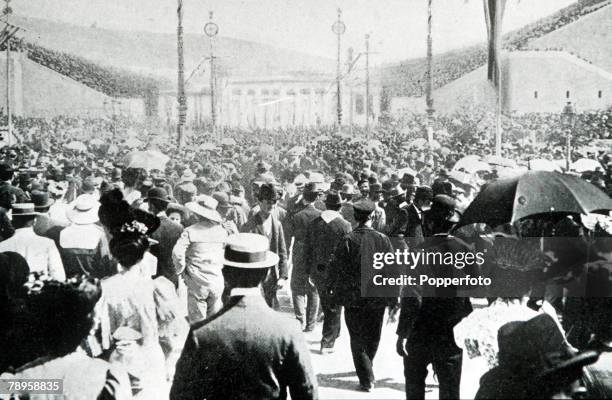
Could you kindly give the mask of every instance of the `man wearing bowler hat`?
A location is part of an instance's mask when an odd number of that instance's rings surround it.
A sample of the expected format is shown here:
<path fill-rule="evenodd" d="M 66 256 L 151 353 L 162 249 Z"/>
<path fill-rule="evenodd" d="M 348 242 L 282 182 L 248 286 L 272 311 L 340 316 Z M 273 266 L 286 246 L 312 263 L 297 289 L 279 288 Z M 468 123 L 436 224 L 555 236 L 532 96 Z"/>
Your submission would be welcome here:
<path fill-rule="evenodd" d="M 315 201 L 321 196 L 322 192 L 317 183 L 310 182 L 305 185 L 303 192 L 303 200 L 304 208 L 287 219 L 284 225 L 286 229 L 286 236 L 289 243 L 293 242 L 293 250 L 292 254 L 293 268 L 291 278 L 291 287 L 295 316 L 301 323 L 305 332 L 310 332 L 314 330 L 319 302 L 317 291 L 307 272 L 309 266 L 306 262 L 305 242 L 308 226 L 322 213 L 314 205 Z"/>
<path fill-rule="evenodd" d="M 432 365 L 439 381 L 441 399 L 455 399 L 460 397 L 459 393 L 462 362 L 462 350 L 456 345 L 453 328 L 473 310 L 469 298 L 458 296 L 457 286 L 439 287 L 424 286 L 420 292 L 405 293 L 401 300 L 401 309 L 397 332 L 398 338 L 396 346 L 397 353 L 403 357 L 407 399 L 423 399 L 425 395 L 425 384 L 428 372 L 428 364 Z M 454 199 L 443 194 L 433 197 L 432 206 L 424 215 L 425 239 L 422 246 L 428 253 L 444 254 L 470 251 L 463 244 L 447 235 L 459 220 L 459 216 Z M 470 266 L 460 270 L 451 265 L 439 264 L 434 262 L 422 262 L 419 266 L 420 270 L 432 277 L 449 278 L 459 274 L 476 275 Z"/>
<path fill-rule="evenodd" d="M 36 234 L 52 239 L 59 248 L 59 240 L 61 231 L 70 224 L 64 221 L 51 218 L 49 214 L 50 207 L 55 203 L 55 199 L 50 198 L 48 191 L 34 190 L 31 194 L 31 199 L 36 211 L 40 214 L 35 223 L 34 230 Z"/>
<path fill-rule="evenodd" d="M 229 237 L 225 248 L 223 274 L 229 294 L 229 299 L 219 313 L 211 318 L 197 323 L 192 326 L 182 354 L 178 362 L 170 395 L 170 400 L 214 400 L 237 399 L 286 399 L 289 394 L 292 399 L 308 400 L 317 398 L 316 378 L 311 367 L 309 352 L 297 323 L 293 323 L 270 309 L 262 297 L 260 285 L 279 261 L 278 255 L 269 250 L 269 240 L 265 236 L 251 233 L 242 233 Z"/>
<path fill-rule="evenodd" d="M 11 165 L 3 161 L 0 165 L 0 206 L 7 210 L 10 210 L 13 203 L 24 203 L 28 201 L 28 197 L 20 188 L 13 186 L 12 181 L 15 171 Z"/>
<path fill-rule="evenodd" d="M 270 273 L 264 281 L 262 285 L 266 301 L 271 308 L 276 309 L 280 307 L 277 295 L 277 290 L 282 288 L 286 285 L 288 277 L 287 252 L 284 230 L 280 221 L 277 217 L 275 211 L 278 207 L 277 204 L 280 199 L 280 194 L 277 186 L 272 183 L 262 184 L 257 194 L 258 202 L 257 212 L 242 226 L 241 232 L 245 232 L 261 234 L 268 238 L 270 250 L 279 256 L 278 265 L 271 269 Z"/>
<path fill-rule="evenodd" d="M 157 243 L 151 247 L 151 253 L 157 257 L 157 276 L 163 276 L 170 280 L 178 288 L 178 276 L 174 267 L 172 259 L 172 251 L 183 231 L 183 227 L 173 222 L 167 217 L 166 212 L 171 199 L 166 190 L 160 187 L 156 187 L 149 190 L 145 199 L 148 204 L 148 210 L 160 218 L 160 226 L 150 235 Z"/>
<path fill-rule="evenodd" d="M 342 216 L 346 221 L 350 223 L 352 228 L 356 228 L 357 224 L 354 218 L 354 213 L 353 202 L 355 194 L 355 190 L 353 184 L 347 184 L 349 183 L 343 185 L 342 189 L 339 192 L 342 202 L 341 207 L 339 211 Z"/>
<path fill-rule="evenodd" d="M 414 199 L 407 209 L 407 217 L 408 217 L 405 235 L 409 248 L 413 249 L 420 245 L 424 241 L 423 224 L 423 215 L 424 211 L 428 210 L 431 204 L 433 197 L 432 189 L 426 186 L 417 187 L 414 197 Z"/>
<path fill-rule="evenodd" d="M 351 224 L 343 218 L 339 211 L 343 201 L 337 192 L 329 192 L 325 199 L 326 210 L 321 213 L 307 228 L 306 236 L 304 245 L 305 263 L 308 269 L 308 275 L 314 283 L 317 289 L 324 315 L 323 327 L 321 343 L 321 354 L 332 352 L 336 340 L 340 334 L 342 306 L 334 303 L 328 294 L 329 282 L 330 256 L 342 238 L 352 230 Z"/>

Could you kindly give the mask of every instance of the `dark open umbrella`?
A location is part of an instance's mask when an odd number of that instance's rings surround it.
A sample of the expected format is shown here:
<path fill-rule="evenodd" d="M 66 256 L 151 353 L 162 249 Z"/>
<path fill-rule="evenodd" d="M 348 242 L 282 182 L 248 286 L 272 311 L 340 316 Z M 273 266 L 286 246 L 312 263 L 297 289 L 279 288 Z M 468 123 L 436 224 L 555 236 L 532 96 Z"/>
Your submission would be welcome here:
<path fill-rule="evenodd" d="M 601 210 L 612 210 L 612 200 L 603 192 L 592 184 L 577 177 L 556 172 L 540 171 L 529 171 L 521 175 L 506 179 L 500 179 L 483 186 L 479 194 L 465 211 L 459 224 L 460 226 L 478 223 L 485 223 L 494 228 L 505 223 L 512 223 L 525 217 L 539 214 L 552 213 L 561 213 L 584 214 Z"/>

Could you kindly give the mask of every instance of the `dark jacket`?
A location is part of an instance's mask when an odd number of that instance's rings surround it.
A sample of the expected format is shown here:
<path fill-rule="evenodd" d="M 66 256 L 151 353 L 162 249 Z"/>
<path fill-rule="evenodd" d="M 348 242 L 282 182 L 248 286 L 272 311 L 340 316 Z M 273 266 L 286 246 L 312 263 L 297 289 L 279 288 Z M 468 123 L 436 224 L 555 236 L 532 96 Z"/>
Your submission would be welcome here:
<path fill-rule="evenodd" d="M 322 281 L 327 281 L 329 271 L 328 268 L 333 253 L 341 239 L 352 230 L 351 224 L 340 216 L 326 223 L 321 216 L 317 217 L 310 225 L 307 230 L 304 247 L 305 261 L 308 268 L 308 274 L 317 280 Z"/>
<path fill-rule="evenodd" d="M 159 242 L 151 247 L 151 253 L 156 256 L 158 261 L 157 266 L 157 276 L 164 276 L 176 286 L 178 285 L 178 276 L 174 267 L 172 259 L 172 251 L 183 230 L 182 226 L 173 222 L 163 215 L 160 218 L 160 226 L 151 234 L 151 238 Z"/>
<path fill-rule="evenodd" d="M 13 203 L 24 203 L 29 201 L 28 195 L 21 189 L 17 187 L 12 185 L 6 181 L 2 181 L 0 184 L 0 206 L 7 210 L 10 210 Z"/>
<path fill-rule="evenodd" d="M 8 216 L 6 208 L 0 206 L 0 241 L 6 240 L 12 236 L 16 232 Z"/>
<path fill-rule="evenodd" d="M 315 219 L 321 215 L 321 211 L 315 208 L 314 204 L 308 204 L 305 208 L 293 215 L 287 218 L 284 225 L 286 228 L 285 232 L 286 236 L 286 243 L 290 244 L 293 237 L 294 239 L 293 250 L 292 254 L 293 268 L 291 279 L 291 289 L 294 291 L 305 290 L 308 285 L 308 275 L 307 271 L 308 265 L 305 260 L 306 255 L 304 245 L 306 238 L 306 234 L 308 227 Z"/>
<path fill-rule="evenodd" d="M 34 231 L 36 234 L 53 240 L 58 248 L 60 248 L 60 242 L 59 242 L 61 231 L 69 225 L 69 224 L 59 220 L 51 219 L 48 215 L 45 214 L 38 216 L 34 225 Z"/>
<path fill-rule="evenodd" d="M 297 325 L 268 307 L 263 298 L 256 295 L 232 297 L 227 305 L 216 315 L 196 324 L 192 328 L 181 356 L 178 362 L 169 399 L 202 400 L 218 400 L 247 399 L 251 400 L 286 399 L 288 390 L 292 400 L 317 399 L 316 378 L 311 368 L 309 352 Z"/>
<path fill-rule="evenodd" d="M 459 351 L 455 345 L 453 327 L 471 312 L 472 308 L 469 297 L 458 297 L 458 288 L 452 286 L 437 288 L 426 286 L 420 290 L 420 296 L 405 297 L 401 298 L 401 308 L 397 332 L 398 336 L 407 338 L 409 343 L 416 345 L 424 345 L 437 342 L 441 347 L 455 351 Z M 427 252 L 445 254 L 449 252 L 466 251 L 452 238 L 441 236 L 428 237 L 422 245 Z M 449 265 L 422 264 L 415 267 L 420 273 L 433 277 L 454 277 L 472 272 L 471 267 L 466 267 L 460 271 Z"/>
<path fill-rule="evenodd" d="M 423 214 L 418 212 L 414 204 L 410 204 L 406 209 L 406 218 L 407 216 L 405 236 L 407 242 L 410 249 L 414 249 L 422 244 L 424 240 L 423 225 Z"/>
<path fill-rule="evenodd" d="M 345 235 L 340 241 L 334 252 L 330 266 L 329 285 L 330 295 L 336 304 L 354 307 L 359 307 L 367 303 L 394 304 L 396 300 L 388 288 L 374 286 L 372 276 L 379 273 L 385 275 L 393 270 L 393 266 L 389 265 L 377 271 L 373 267 L 374 253 L 393 253 L 393 247 L 387 236 L 367 226 L 358 226 L 355 230 Z"/>
<path fill-rule="evenodd" d="M 273 278 L 280 279 L 278 278 L 287 279 L 288 277 L 287 252 L 283 227 L 279 220 L 272 214 L 272 227 L 271 234 L 267 237 L 270 241 L 270 250 L 279 256 L 278 270 L 274 270 L 276 276 Z M 263 221 L 261 216 L 258 212 L 244 224 L 240 230 L 242 232 L 259 233 L 257 234 L 266 235 L 263 228 Z"/>

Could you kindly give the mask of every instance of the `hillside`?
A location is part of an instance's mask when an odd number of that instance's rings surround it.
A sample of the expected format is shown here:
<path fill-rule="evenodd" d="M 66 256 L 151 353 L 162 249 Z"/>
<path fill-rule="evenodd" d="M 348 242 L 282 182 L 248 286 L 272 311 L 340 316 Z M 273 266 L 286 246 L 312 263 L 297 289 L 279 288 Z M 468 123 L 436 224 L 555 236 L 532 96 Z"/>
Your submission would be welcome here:
<path fill-rule="evenodd" d="M 126 69 L 147 76 L 161 77 L 167 79 L 171 86 L 175 81 L 177 64 L 176 35 L 163 33 L 116 31 L 91 27 L 84 27 L 28 17 L 14 17 L 13 22 L 27 30 L 23 35 L 26 41 L 53 50 L 80 57 L 106 67 Z M 332 70 L 335 64 L 334 60 L 318 57 L 243 40 L 233 39 L 221 36 L 217 38 L 215 44 L 216 52 L 219 56 L 219 73 L 237 76 L 270 75 L 301 71 L 316 72 Z M 185 34 L 184 41 L 186 74 L 189 75 L 209 52 L 209 43 L 205 35 Z M 196 74 L 191 82 L 204 84 L 208 78 L 202 74 Z"/>
<path fill-rule="evenodd" d="M 604 8 L 583 17 L 580 21 L 570 24 L 529 43 L 528 48 L 541 50 L 561 48 L 608 71 L 612 71 L 612 5 Z"/>
<path fill-rule="evenodd" d="M 557 31 L 562 31 L 563 28 L 600 10 L 604 11 L 611 8 L 609 0 L 581 0 L 545 18 L 539 20 L 520 29 L 504 35 L 503 40 L 503 47 L 507 50 L 518 50 L 526 48 L 531 42 Z M 487 60 L 487 49 L 485 43 L 433 56 L 433 70 L 434 88 L 439 88 L 486 64 Z M 396 96 L 422 97 L 425 93 L 427 62 L 426 58 L 419 58 L 392 65 L 385 66 L 378 72 L 381 83 L 388 89 L 390 94 Z M 590 27 L 599 33 L 598 35 L 580 36 L 575 38 L 576 48 L 583 46 L 585 37 L 596 38 L 598 44 L 600 36 L 606 36 L 604 32 L 610 32 L 609 21 L 598 26 Z M 607 57 L 612 57 L 608 51 Z M 585 23 L 580 25 L 590 25 Z M 586 35 L 586 31 L 581 33 Z"/>

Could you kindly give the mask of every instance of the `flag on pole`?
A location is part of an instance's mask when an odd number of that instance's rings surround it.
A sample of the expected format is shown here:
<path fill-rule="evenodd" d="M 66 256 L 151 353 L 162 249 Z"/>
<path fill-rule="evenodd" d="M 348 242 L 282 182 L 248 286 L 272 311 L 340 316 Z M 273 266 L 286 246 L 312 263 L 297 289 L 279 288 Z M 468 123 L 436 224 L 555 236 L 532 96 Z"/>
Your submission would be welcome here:
<path fill-rule="evenodd" d="M 487 27 L 488 39 L 488 79 L 497 87 L 499 83 L 499 63 L 501 47 L 502 31 L 502 22 L 506 4 L 506 0 L 483 0 L 484 4 L 485 18 Z"/>

